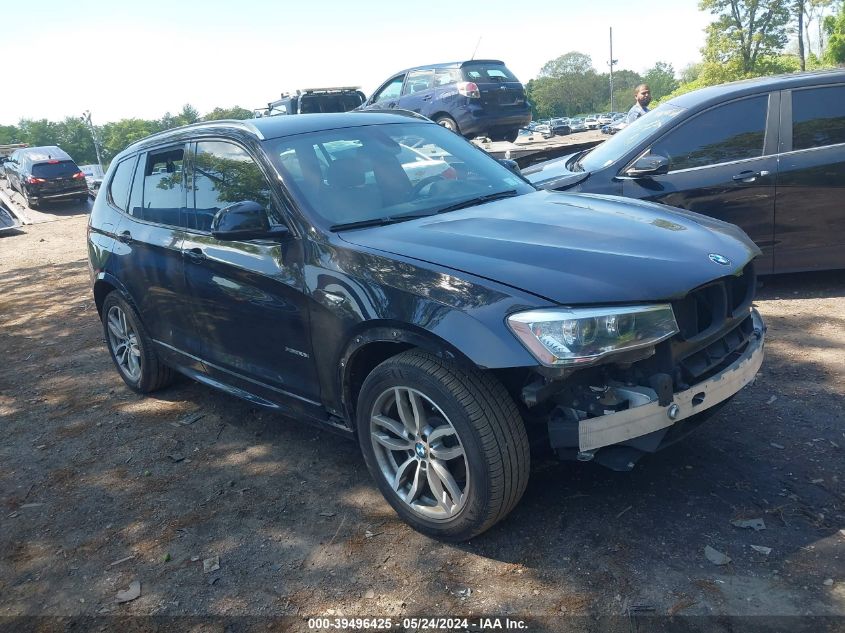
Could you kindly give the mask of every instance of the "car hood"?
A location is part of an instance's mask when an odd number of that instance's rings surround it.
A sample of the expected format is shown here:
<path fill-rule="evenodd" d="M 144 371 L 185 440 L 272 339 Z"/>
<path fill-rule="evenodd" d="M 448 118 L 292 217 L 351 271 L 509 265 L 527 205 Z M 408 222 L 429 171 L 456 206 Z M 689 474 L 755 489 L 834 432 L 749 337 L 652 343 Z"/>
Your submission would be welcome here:
<path fill-rule="evenodd" d="M 391 225 L 341 232 L 340 238 L 352 244 L 426 262 L 485 278 L 563 305 L 635 302 L 674 299 L 709 281 L 738 272 L 749 260 L 761 252 L 738 227 L 701 215 L 643 201 L 589 194 L 572 194 L 542 191 L 480 205 L 467 209 Z M 726 258 L 727 264 L 712 261 Z"/>
<path fill-rule="evenodd" d="M 591 172 L 587 171 L 580 171 L 574 172 L 568 169 L 567 164 L 579 153 L 574 153 L 559 158 L 536 164 L 521 170 L 521 174 L 534 185 L 543 189 L 552 190 L 562 190 L 573 186 L 585 180 L 590 176 Z"/>

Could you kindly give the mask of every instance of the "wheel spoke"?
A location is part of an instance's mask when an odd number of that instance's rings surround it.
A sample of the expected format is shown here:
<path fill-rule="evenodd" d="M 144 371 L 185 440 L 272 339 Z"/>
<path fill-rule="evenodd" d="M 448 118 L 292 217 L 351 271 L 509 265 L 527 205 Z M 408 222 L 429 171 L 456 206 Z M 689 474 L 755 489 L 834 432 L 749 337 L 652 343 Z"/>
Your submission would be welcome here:
<path fill-rule="evenodd" d="M 119 314 L 119 318 L 121 327 L 123 332 L 128 334 L 128 331 L 126 317 L 124 312 L 120 310 Z"/>
<path fill-rule="evenodd" d="M 396 436 L 404 439 L 406 436 L 406 430 L 402 424 L 384 415 L 377 415 L 372 417 L 373 422 L 379 426 L 391 432 Z"/>
<path fill-rule="evenodd" d="M 108 319 L 108 327 L 110 332 L 117 338 L 121 339 L 125 338 L 125 332 L 121 328 L 119 320 L 110 315 Z"/>
<path fill-rule="evenodd" d="M 411 485 L 409 490 L 405 497 L 406 503 L 411 504 L 419 495 L 422 489 L 421 472 L 421 468 L 419 462 L 417 462 Z"/>
<path fill-rule="evenodd" d="M 430 446 L 429 449 L 430 454 L 437 459 L 444 460 L 450 460 L 464 455 L 464 451 L 460 446 L 448 447 L 440 445 L 441 446 Z"/>
<path fill-rule="evenodd" d="M 128 367 L 131 375 L 133 376 L 137 375 L 140 369 L 139 359 L 134 355 L 128 352 Z"/>
<path fill-rule="evenodd" d="M 416 436 L 419 432 L 418 421 L 414 417 L 413 411 L 409 410 L 408 404 L 403 397 L 403 393 L 408 393 L 410 396 L 410 392 L 396 388 L 394 391 L 397 408 L 402 423 L 411 435 Z"/>
<path fill-rule="evenodd" d="M 454 478 L 445 465 L 439 462 L 432 461 L 429 465 L 429 470 L 434 472 L 437 478 L 442 482 L 452 499 L 453 504 L 458 505 L 461 500 L 462 494 L 458 485 Z"/>
<path fill-rule="evenodd" d="M 402 451 L 410 449 L 413 447 L 412 442 L 404 438 L 395 438 L 386 434 L 373 433 L 372 437 L 380 444 L 386 448 L 393 451 Z"/>
<path fill-rule="evenodd" d="M 417 432 L 419 432 L 424 429 L 427 423 L 427 416 L 422 401 L 417 393 L 409 390 L 407 392 L 411 406 Z"/>
<path fill-rule="evenodd" d="M 397 491 L 402 482 L 404 476 L 408 468 L 412 464 L 419 464 L 415 458 L 411 457 L 401 464 L 398 468 L 392 484 L 393 489 Z"/>
<path fill-rule="evenodd" d="M 426 471 L 427 480 L 433 496 L 439 507 L 443 509 L 447 514 L 451 512 L 448 496 L 442 485 L 440 478 L 435 474 L 432 468 L 427 468 Z"/>
<path fill-rule="evenodd" d="M 447 424 L 443 424 L 432 431 L 429 435 L 427 439 L 430 444 L 444 437 L 451 435 L 456 437 L 456 431 L 451 425 Z"/>

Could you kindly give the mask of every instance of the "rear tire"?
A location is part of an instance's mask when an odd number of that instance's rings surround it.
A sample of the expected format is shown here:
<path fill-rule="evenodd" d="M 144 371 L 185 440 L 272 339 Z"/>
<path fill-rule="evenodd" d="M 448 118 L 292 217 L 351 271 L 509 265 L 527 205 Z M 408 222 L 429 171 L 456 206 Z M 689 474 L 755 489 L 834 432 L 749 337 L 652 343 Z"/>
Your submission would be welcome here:
<path fill-rule="evenodd" d="M 502 136 L 503 140 L 509 142 L 513 143 L 517 138 L 519 133 L 519 129 L 516 129 L 505 132 Z"/>
<path fill-rule="evenodd" d="M 448 116 L 444 115 L 439 117 L 435 119 L 435 122 L 444 127 L 457 134 L 461 134 L 459 128 L 455 120 Z"/>
<path fill-rule="evenodd" d="M 103 302 L 102 313 L 102 321 L 106 343 L 113 361 L 121 377 L 130 389 L 138 393 L 147 394 L 163 388 L 174 381 L 175 373 L 171 368 L 161 363 L 156 354 L 152 341 L 148 335 L 135 309 L 123 296 L 119 291 L 115 290 L 108 294 Z"/>
<path fill-rule="evenodd" d="M 519 501 L 527 485 L 530 467 L 529 443 L 525 427 L 515 403 L 505 389 L 494 377 L 475 368 L 462 368 L 419 350 L 410 350 L 387 360 L 375 368 L 365 380 L 359 395 L 356 420 L 359 442 L 368 468 L 381 492 L 403 520 L 416 530 L 433 537 L 453 541 L 469 539 L 483 532 L 505 517 Z"/>

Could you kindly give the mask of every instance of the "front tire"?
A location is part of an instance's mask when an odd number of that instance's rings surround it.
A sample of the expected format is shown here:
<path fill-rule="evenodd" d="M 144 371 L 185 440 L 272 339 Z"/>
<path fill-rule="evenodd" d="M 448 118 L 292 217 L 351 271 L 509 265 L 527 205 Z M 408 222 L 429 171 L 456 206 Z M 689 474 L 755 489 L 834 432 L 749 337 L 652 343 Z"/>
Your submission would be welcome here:
<path fill-rule="evenodd" d="M 146 332 L 136 311 L 117 290 L 108 294 L 104 301 L 102 309 L 102 321 L 108 349 L 119 374 L 129 388 L 138 393 L 149 393 L 160 389 L 172 383 L 175 375 L 172 369 L 160 362 L 155 352 L 152 341 Z"/>
<path fill-rule="evenodd" d="M 469 539 L 487 530 L 507 515 L 516 505 L 526 488 L 530 467 L 529 445 L 525 427 L 515 403 L 502 385 L 490 375 L 474 368 L 461 368 L 420 350 L 410 350 L 387 360 L 374 369 L 364 382 L 359 395 L 356 418 L 359 441 L 368 468 L 382 493 L 403 520 L 419 531 L 436 538 L 457 541 Z"/>

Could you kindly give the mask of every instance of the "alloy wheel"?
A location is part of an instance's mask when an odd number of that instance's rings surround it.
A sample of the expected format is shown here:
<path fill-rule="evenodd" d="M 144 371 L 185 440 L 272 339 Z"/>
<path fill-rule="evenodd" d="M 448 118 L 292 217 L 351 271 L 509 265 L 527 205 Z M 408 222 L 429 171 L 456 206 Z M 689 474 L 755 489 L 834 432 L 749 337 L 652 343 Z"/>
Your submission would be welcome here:
<path fill-rule="evenodd" d="M 139 381 L 141 376 L 141 353 L 138 344 L 138 335 L 128 320 L 124 311 L 118 305 L 110 306 L 107 316 L 107 321 L 109 344 L 119 369 L 126 377 L 135 382 Z"/>
<path fill-rule="evenodd" d="M 397 386 L 384 391 L 375 401 L 370 418 L 370 437 L 379 468 L 389 484 L 400 499 L 414 512 L 426 518 L 436 520 L 449 520 L 459 513 L 467 502 L 470 480 L 466 453 L 455 428 L 440 408 L 423 393 L 409 387 Z"/>

